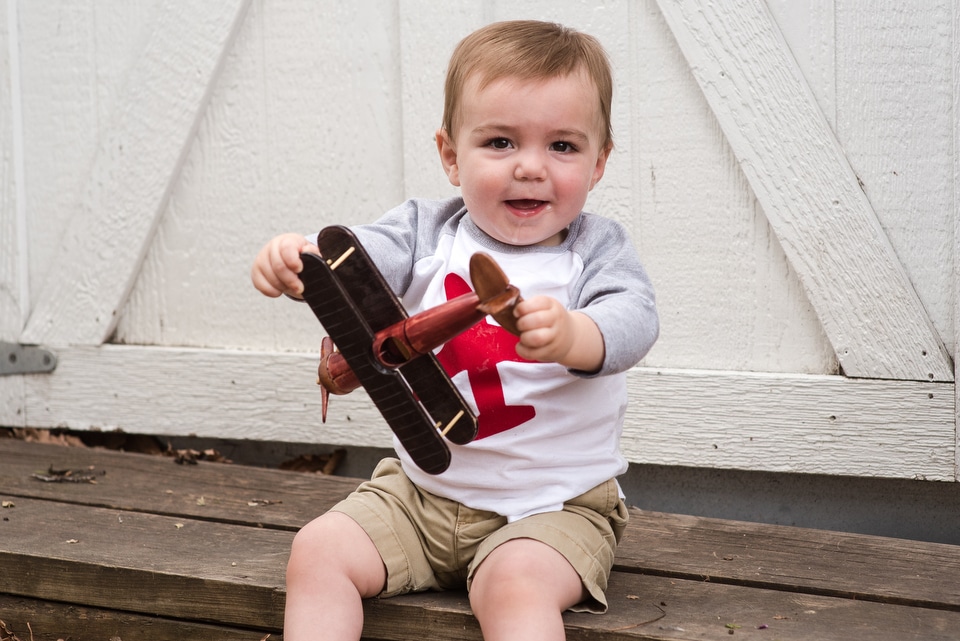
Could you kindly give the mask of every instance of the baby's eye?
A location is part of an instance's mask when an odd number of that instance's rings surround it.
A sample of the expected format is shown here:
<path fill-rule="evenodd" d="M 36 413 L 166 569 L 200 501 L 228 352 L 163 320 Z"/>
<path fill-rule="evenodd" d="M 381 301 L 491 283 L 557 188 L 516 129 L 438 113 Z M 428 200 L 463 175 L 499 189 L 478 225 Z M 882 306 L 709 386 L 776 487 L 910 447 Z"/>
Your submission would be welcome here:
<path fill-rule="evenodd" d="M 505 138 L 500 137 L 496 138 L 492 138 L 487 142 L 487 146 L 491 147 L 495 149 L 508 149 L 511 144 L 509 140 Z"/>
<path fill-rule="evenodd" d="M 569 153 L 577 151 L 576 147 L 572 144 L 568 142 L 564 141 L 558 141 L 551 144 L 551 150 L 562 153 Z"/>

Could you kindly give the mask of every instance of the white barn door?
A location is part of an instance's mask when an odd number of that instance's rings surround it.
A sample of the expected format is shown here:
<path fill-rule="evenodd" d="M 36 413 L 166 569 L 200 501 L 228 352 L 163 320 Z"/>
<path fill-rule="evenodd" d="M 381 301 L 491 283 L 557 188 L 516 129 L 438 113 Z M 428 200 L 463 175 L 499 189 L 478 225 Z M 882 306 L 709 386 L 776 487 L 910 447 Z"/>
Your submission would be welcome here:
<path fill-rule="evenodd" d="M 43 346 L 58 355 L 57 370 L 48 374 L 0 376 L 0 425 L 139 431 L 153 433 L 386 446 L 390 435 L 362 393 L 338 399 L 329 424 L 318 427 L 318 397 L 311 378 L 316 356 L 281 337 L 273 349 L 263 335 L 288 322 L 313 341 L 314 321 L 280 302 L 256 300 L 242 270 L 272 224 L 355 222 L 407 195 L 442 195 L 448 189 L 431 159 L 444 55 L 461 35 L 490 20 L 514 17 L 552 18 L 597 32 L 610 45 L 615 62 L 636 70 L 640 33 L 655 34 L 682 54 L 746 181 L 744 198 L 756 200 L 821 326 L 841 373 L 775 372 L 674 366 L 669 348 L 630 373 L 631 401 L 623 448 L 634 462 L 760 470 L 956 480 L 958 463 L 953 363 L 944 345 L 766 4 L 762 0 L 609 2 L 593 7 L 561 2 L 452 4 L 410 0 L 391 5 L 275 8 L 252 0 L 218 0 L 199 3 L 161 0 L 139 4 L 145 27 L 67 212 L 33 212 L 26 202 L 35 147 L 23 143 L 23 105 L 30 106 L 31 66 L 23 61 L 16 5 L 0 17 L 2 81 L 23 101 L 5 100 L 0 108 L 2 210 L 0 214 L 0 341 Z M 290 54 L 304 76 L 301 86 L 273 84 L 283 71 L 260 60 L 258 73 L 241 68 L 264 47 L 323 46 L 267 37 L 303 26 L 331 37 L 362 22 L 350 16 L 360 11 L 368 18 L 355 32 L 372 34 L 336 44 L 344 87 L 374 100 L 365 116 L 374 124 L 358 150 L 310 138 L 323 120 L 323 101 L 296 100 L 322 94 L 305 79 L 324 76 L 322 55 Z M 215 145 L 202 133 L 239 113 L 273 133 L 249 154 L 281 156 L 303 136 L 310 140 L 278 166 L 315 162 L 318 176 L 250 175 L 251 192 L 275 191 L 269 202 L 296 213 L 275 223 L 245 220 L 241 210 L 252 205 L 219 186 L 225 207 L 192 196 L 209 153 L 228 155 L 244 148 L 243 131 L 226 132 Z M 688 260 L 643 244 L 642 231 L 662 223 L 647 197 L 639 176 L 653 173 L 640 151 L 627 151 L 607 175 L 595 201 L 629 224 L 655 266 Z M 358 198 L 370 207 L 344 212 L 296 197 L 329 180 L 362 153 L 368 142 L 377 157 L 348 171 L 351 177 L 382 171 L 384 187 L 371 197 L 355 184 L 332 199 Z M 628 70 L 615 125 L 624 137 L 643 138 L 633 113 L 656 108 Z M 192 252 L 171 246 L 169 228 L 188 221 L 199 229 L 230 230 L 236 215 L 236 230 L 191 240 Z M 284 95 L 284 103 L 237 108 L 230 99 L 242 94 L 248 81 L 268 95 Z M 180 313 L 205 319 L 193 335 L 175 333 L 163 320 Z M 188 284 L 203 293 L 185 311 L 172 302 Z M 725 313 L 687 300 L 682 316 Z M 56 10 L 19 7 L 47 21 L 56 18 Z M 40 220 L 58 220 L 57 229 L 24 229 Z M 391 82 L 365 84 L 367 79 L 393 74 Z M 334 126 L 323 134 L 333 141 L 339 133 Z M 209 278 L 211 290 L 195 285 Z"/>

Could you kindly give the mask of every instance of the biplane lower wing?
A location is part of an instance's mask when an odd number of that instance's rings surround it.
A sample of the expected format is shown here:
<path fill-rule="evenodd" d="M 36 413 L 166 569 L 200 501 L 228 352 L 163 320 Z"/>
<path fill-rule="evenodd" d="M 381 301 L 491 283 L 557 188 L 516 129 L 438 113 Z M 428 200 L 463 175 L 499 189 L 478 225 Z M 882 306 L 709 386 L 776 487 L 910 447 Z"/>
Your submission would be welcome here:
<path fill-rule="evenodd" d="M 467 443 L 475 437 L 477 426 L 475 416 L 432 354 L 415 359 L 395 370 L 385 368 L 376 361 L 372 348 L 375 332 L 407 318 L 405 310 L 352 232 L 345 227 L 333 226 L 320 231 L 317 244 L 326 260 L 311 254 L 302 254 L 304 268 L 300 275 L 304 288 L 303 296 L 411 458 L 425 471 L 435 474 L 445 471 L 450 461 L 450 453 L 441 433 L 442 429 L 454 443 Z"/>

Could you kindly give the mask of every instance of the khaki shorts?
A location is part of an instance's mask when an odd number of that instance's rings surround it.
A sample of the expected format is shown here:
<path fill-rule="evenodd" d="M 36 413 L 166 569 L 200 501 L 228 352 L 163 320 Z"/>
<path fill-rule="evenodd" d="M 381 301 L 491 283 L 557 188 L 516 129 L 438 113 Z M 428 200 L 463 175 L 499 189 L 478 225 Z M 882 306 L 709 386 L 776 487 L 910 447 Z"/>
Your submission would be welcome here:
<path fill-rule="evenodd" d="M 472 509 L 421 490 L 406 477 L 398 460 L 389 457 L 379 463 L 372 478 L 331 509 L 349 515 L 365 530 L 375 544 L 386 566 L 387 582 L 381 598 L 417 591 L 469 588 L 475 569 L 496 547 L 512 539 L 527 538 L 543 542 L 562 554 L 577 571 L 590 598 L 574 610 L 604 612 L 608 606 L 604 595 L 618 542 L 628 519 L 627 508 L 620 498 L 616 482 L 611 479 L 565 504 L 562 511 L 537 514 L 511 523 L 496 513 Z"/>

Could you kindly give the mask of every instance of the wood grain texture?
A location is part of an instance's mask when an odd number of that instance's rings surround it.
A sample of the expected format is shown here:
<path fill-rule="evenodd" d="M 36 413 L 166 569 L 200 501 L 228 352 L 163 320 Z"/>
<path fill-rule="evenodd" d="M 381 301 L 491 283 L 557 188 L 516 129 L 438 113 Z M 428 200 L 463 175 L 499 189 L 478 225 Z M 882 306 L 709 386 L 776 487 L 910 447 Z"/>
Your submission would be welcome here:
<path fill-rule="evenodd" d="M 631 372 L 630 400 L 621 445 L 629 461 L 664 465 L 703 466 L 724 469 L 760 469 L 783 472 L 808 472 L 841 475 L 955 480 L 953 418 L 953 384 L 902 381 L 859 380 L 836 376 L 788 376 L 758 373 L 654 370 L 642 369 Z"/>
<path fill-rule="evenodd" d="M 0 439 L 0 487 L 6 495 L 124 511 L 141 512 L 167 516 L 180 516 L 206 521 L 251 525 L 275 530 L 295 531 L 348 495 L 360 483 L 360 479 L 337 477 L 318 478 L 313 474 L 280 472 L 276 470 L 201 461 L 193 465 L 176 464 L 172 457 L 138 454 L 100 449 L 46 446 L 9 439 Z M 32 475 L 51 470 L 86 470 L 95 475 L 96 483 L 65 483 L 41 482 Z"/>
<path fill-rule="evenodd" d="M 9 520 L 3 522 L 3 553 L 0 558 L 0 593 L 198 621 L 219 622 L 239 626 L 279 628 L 282 624 L 283 577 L 293 533 L 162 516 L 18 498 L 14 512 L 4 514 Z"/>
<path fill-rule="evenodd" d="M 826 474 L 954 480 L 955 449 L 953 386 L 949 384 L 848 379 L 837 376 L 813 376 L 637 368 L 628 373 L 631 398 L 621 446 L 627 459 L 634 462 Z M 105 345 L 99 348 L 58 349 L 58 369 L 51 375 L 24 377 L 26 423 L 34 426 L 127 431 L 145 433 L 391 447 L 391 433 L 362 390 L 332 400 L 328 423 L 319 423 L 320 395 L 315 383 L 317 356 L 308 355 Z M 20 419 L 13 408 L 0 408 L 0 421 Z"/>
<path fill-rule="evenodd" d="M 775 23 L 761 2 L 750 0 L 719 5 L 677 0 L 662 0 L 658 3 L 772 226 L 817 311 L 846 375 L 857 377 L 953 381 L 952 363 L 884 232 L 841 147 L 815 102 Z"/>
<path fill-rule="evenodd" d="M 13 97 L 20 95 L 19 80 L 19 60 L 13 58 L 19 53 L 19 37 L 16 24 L 11 24 L 11 17 L 16 18 L 16 3 L 0 8 L 0 341 L 15 342 L 20 334 L 29 302 L 28 295 L 25 221 L 21 215 L 26 209 L 23 202 L 22 127 L 19 110 L 20 106 Z M 24 425 L 23 400 L 23 377 L 0 377 L 0 407 L 7 408 L 3 413 L 9 417 L 9 425 L 20 426 Z"/>
<path fill-rule="evenodd" d="M 14 97 L 20 95 L 19 77 L 20 73 L 18 25 L 10 22 L 17 19 L 16 4 L 0 8 L 0 97 L 0 159 L 0 340 L 15 341 L 19 335 L 28 305 L 26 275 L 26 243 L 24 191 L 22 122 L 21 105 Z M 4 398 L 3 386 L 0 386 L 0 399 Z"/>
<path fill-rule="evenodd" d="M 112 333 L 152 235 L 198 125 L 223 60 L 246 13 L 250 0 L 228 0 L 187 6 L 173 1 L 161 3 L 141 56 L 133 68 L 111 122 L 102 134 L 84 192 L 61 240 L 55 260 L 20 339 L 25 343 L 100 344 Z"/>
<path fill-rule="evenodd" d="M 20 639 L 38 641 L 57 641 L 65 639 L 87 639 L 97 641 L 120 637 L 126 641 L 211 641 L 263 641 L 265 633 L 255 631 L 148 616 L 101 608 L 91 608 L 0 594 L 0 618 L 6 625 L 8 630 Z"/>
<path fill-rule="evenodd" d="M 952 21 L 953 49 L 953 97 L 952 110 L 954 115 L 953 122 L 953 141 L 960 140 L 960 104 L 960 69 L 960 5 L 954 2 Z M 954 212 L 960 211 L 960 145 L 955 144 L 953 159 L 953 208 Z M 954 319 L 953 317 L 954 336 L 960 343 L 960 279 L 955 276 L 953 286 L 954 303 L 953 307 Z M 960 400 L 960 391 L 955 388 L 956 408 L 955 420 L 956 450 L 956 478 L 960 479 L 960 426 Z M 954 257 L 960 255 L 960 214 L 954 217 Z M 955 370 L 959 371 L 957 361 L 957 354 L 955 350 L 954 355 Z"/>
<path fill-rule="evenodd" d="M 793 527 L 738 523 L 717 519 L 636 510 L 618 553 L 617 567 L 666 576 L 778 589 L 789 586 L 790 591 L 948 610 L 960 611 L 960 585 L 951 579 L 960 571 L 960 549 L 952 545 L 915 542 Z M 896 545 L 897 555 L 889 555 L 890 545 Z"/>
<path fill-rule="evenodd" d="M 953 90 L 960 80 L 955 74 L 955 35 L 950 28 L 956 1 L 938 0 L 920 4 L 904 5 L 881 3 L 868 12 L 843 2 L 836 5 L 835 23 L 837 114 L 835 132 L 845 154 L 909 278 L 950 354 L 956 354 L 951 308 L 954 300 L 952 280 L 942 276 L 954 271 L 953 227 L 956 216 L 953 170 L 959 152 L 953 127 L 958 118 L 953 105 Z"/>

